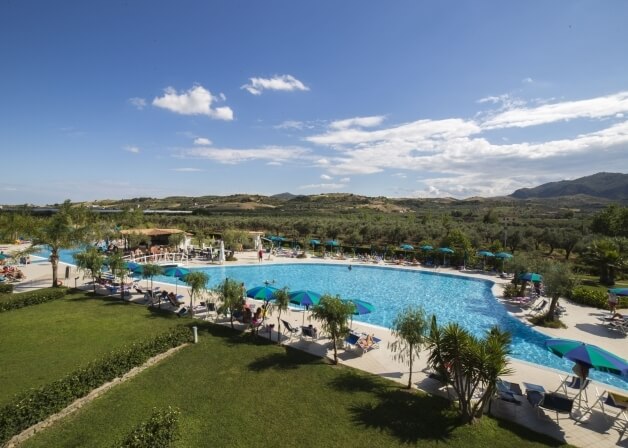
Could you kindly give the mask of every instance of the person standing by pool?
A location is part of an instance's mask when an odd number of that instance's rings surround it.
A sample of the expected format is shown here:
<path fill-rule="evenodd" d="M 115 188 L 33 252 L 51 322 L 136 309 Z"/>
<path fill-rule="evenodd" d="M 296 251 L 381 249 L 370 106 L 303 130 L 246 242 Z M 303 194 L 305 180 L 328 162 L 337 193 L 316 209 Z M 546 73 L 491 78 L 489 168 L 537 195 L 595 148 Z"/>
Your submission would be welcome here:
<path fill-rule="evenodd" d="M 263 260 L 263 249 L 260 247 L 258 251 L 258 261 L 260 264 Z"/>
<path fill-rule="evenodd" d="M 616 313 L 617 303 L 618 305 L 618 299 L 617 295 L 611 292 L 609 292 L 608 297 L 608 304 L 611 314 L 612 314 Z"/>

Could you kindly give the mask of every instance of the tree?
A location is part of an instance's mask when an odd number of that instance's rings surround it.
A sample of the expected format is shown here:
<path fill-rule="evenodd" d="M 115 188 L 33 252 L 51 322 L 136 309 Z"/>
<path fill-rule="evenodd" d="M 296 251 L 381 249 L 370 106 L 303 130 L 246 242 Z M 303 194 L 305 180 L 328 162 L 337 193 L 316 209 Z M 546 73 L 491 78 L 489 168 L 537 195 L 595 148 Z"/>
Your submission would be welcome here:
<path fill-rule="evenodd" d="M 125 260 L 121 252 L 117 251 L 107 256 L 106 262 L 115 278 L 117 275 L 120 279 L 120 296 L 121 300 L 124 300 L 125 292 L 124 287 L 125 277 L 128 271 L 127 265 Z"/>
<path fill-rule="evenodd" d="M 226 278 L 226 279 L 217 286 L 216 290 L 222 303 L 221 307 L 221 311 L 227 311 L 230 316 L 231 327 L 234 328 L 234 312 L 242 308 L 242 288 L 240 282 Z"/>
<path fill-rule="evenodd" d="M 576 279 L 570 267 L 567 263 L 563 263 L 551 261 L 548 261 L 540 268 L 543 275 L 543 281 L 545 292 L 551 299 L 550 307 L 543 319 L 545 321 L 553 321 L 557 320 L 556 313 L 557 304 L 560 297 L 567 297 L 576 285 Z"/>
<path fill-rule="evenodd" d="M 142 265 L 142 277 L 145 279 L 150 279 L 151 285 L 150 289 L 153 290 L 153 277 L 162 273 L 162 267 L 156 264 L 147 263 Z"/>
<path fill-rule="evenodd" d="M 48 246 L 51 252 L 50 259 L 52 267 L 52 287 L 59 287 L 58 278 L 59 251 L 63 249 L 69 249 L 77 247 L 86 242 L 89 238 L 90 234 L 88 226 L 85 225 L 84 216 L 80 209 L 72 210 L 70 201 L 66 200 L 59 208 L 56 213 L 34 229 L 33 246 L 37 245 Z"/>
<path fill-rule="evenodd" d="M 281 316 L 282 312 L 287 311 L 290 299 L 287 286 L 278 290 L 274 293 L 275 299 L 272 307 L 278 311 L 278 315 L 277 319 L 278 323 L 277 336 L 277 340 L 279 343 L 281 336 Z"/>
<path fill-rule="evenodd" d="M 591 226 L 591 231 L 607 236 L 611 236 L 628 237 L 628 207 L 621 207 L 615 204 L 609 206 L 594 217 Z"/>
<path fill-rule="evenodd" d="M 402 362 L 407 362 L 409 367 L 409 375 L 407 388 L 410 389 L 412 384 L 413 362 L 415 356 L 418 358 L 425 342 L 428 328 L 428 323 L 426 319 L 424 310 L 420 307 L 416 308 L 410 307 L 399 313 L 393 322 L 392 329 L 392 334 L 396 339 L 393 343 L 389 343 L 389 348 L 396 353 L 395 358 Z"/>
<path fill-rule="evenodd" d="M 510 334 L 495 327 L 490 330 L 484 339 L 477 338 L 456 323 L 450 323 L 442 328 L 437 325 L 435 316 L 433 317 L 428 342 L 430 353 L 428 361 L 431 366 L 442 375 L 455 391 L 459 410 L 462 421 L 466 423 L 472 423 L 482 416 L 483 409 L 494 394 L 498 377 L 511 373 L 508 365 L 509 346 L 511 339 Z"/>
<path fill-rule="evenodd" d="M 189 286 L 190 290 L 190 309 L 193 310 L 194 308 L 195 299 L 199 297 L 199 300 L 207 289 L 207 283 L 209 280 L 209 276 L 206 272 L 200 271 L 194 271 L 189 273 L 183 278 L 185 283 Z"/>
<path fill-rule="evenodd" d="M 599 274 L 599 280 L 601 284 L 609 286 L 614 285 L 616 272 L 625 270 L 626 266 L 626 258 L 628 254 L 628 239 L 624 238 L 598 238 L 586 247 L 582 255 L 582 260 L 590 266 L 594 268 Z"/>
<path fill-rule="evenodd" d="M 96 293 L 96 279 L 101 276 L 103 267 L 105 262 L 105 257 L 95 246 L 90 246 L 83 252 L 74 254 L 74 259 L 79 270 L 89 273 L 92 280 L 94 296 Z"/>
<path fill-rule="evenodd" d="M 312 316 L 321 322 L 324 331 L 329 334 L 332 340 L 334 356 L 333 363 L 338 365 L 337 348 L 338 341 L 343 339 L 349 331 L 348 322 L 349 318 L 353 311 L 354 307 L 351 303 L 341 300 L 339 296 L 333 296 L 326 294 L 321 297 L 319 304 L 312 307 Z"/>

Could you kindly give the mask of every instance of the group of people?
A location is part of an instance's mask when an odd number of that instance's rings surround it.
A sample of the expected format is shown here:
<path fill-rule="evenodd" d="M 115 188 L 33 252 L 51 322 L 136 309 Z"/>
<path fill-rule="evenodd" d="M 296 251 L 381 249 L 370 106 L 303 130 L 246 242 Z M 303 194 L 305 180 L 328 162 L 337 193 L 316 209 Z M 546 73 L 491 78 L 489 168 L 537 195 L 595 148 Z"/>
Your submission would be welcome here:
<path fill-rule="evenodd" d="M 3 266 L 0 272 L 0 281 L 17 281 L 25 279 L 26 277 L 21 270 L 16 267 L 12 266 Z"/>

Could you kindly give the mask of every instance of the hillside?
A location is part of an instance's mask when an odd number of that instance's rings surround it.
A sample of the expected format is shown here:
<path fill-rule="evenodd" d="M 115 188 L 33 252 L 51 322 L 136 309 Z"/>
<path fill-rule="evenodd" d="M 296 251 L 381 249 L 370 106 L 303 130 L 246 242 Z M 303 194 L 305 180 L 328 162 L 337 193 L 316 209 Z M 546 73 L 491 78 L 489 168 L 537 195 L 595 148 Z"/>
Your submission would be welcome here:
<path fill-rule="evenodd" d="M 616 173 L 608 173 L 603 172 L 573 180 L 566 180 L 544 184 L 533 188 L 525 188 L 517 190 L 510 196 L 519 199 L 544 198 L 554 198 L 559 197 L 583 195 L 596 198 L 619 201 L 628 201 L 628 174 Z"/>

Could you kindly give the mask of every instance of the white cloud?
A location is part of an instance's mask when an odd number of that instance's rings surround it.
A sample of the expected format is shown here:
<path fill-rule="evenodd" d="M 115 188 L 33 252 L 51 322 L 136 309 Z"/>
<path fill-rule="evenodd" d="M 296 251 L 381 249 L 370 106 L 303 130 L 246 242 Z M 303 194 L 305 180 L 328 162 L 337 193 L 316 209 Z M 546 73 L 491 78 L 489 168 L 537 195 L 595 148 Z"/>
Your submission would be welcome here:
<path fill-rule="evenodd" d="M 525 77 L 527 78 L 522 79 L 522 83 L 525 84 L 530 84 L 534 83 L 534 79 L 530 77 Z"/>
<path fill-rule="evenodd" d="M 343 183 L 349 183 L 351 179 L 348 177 L 343 177 L 345 178 L 341 178 L 339 181 Z"/>
<path fill-rule="evenodd" d="M 154 98 L 152 104 L 157 107 L 163 108 L 182 115 L 204 115 L 211 118 L 229 121 L 233 119 L 233 111 L 228 107 L 212 107 L 214 102 L 220 100 L 225 96 L 215 97 L 210 92 L 198 84 L 187 91 L 179 94 L 173 87 L 167 87 L 164 91 L 164 96 Z"/>
<path fill-rule="evenodd" d="M 394 173 L 393 176 L 396 177 L 400 178 L 401 179 L 406 179 L 407 177 L 408 176 L 404 173 L 398 172 L 399 173 Z"/>
<path fill-rule="evenodd" d="M 373 127 L 378 126 L 382 123 L 385 118 L 384 116 L 369 116 L 365 117 L 358 117 L 340 120 L 332 122 L 329 127 L 333 129 L 340 130 L 346 129 L 354 127 Z"/>
<path fill-rule="evenodd" d="M 212 144 L 211 140 L 207 139 L 209 138 L 198 137 L 194 139 L 194 143 L 195 145 L 199 145 L 208 146 Z"/>
<path fill-rule="evenodd" d="M 197 168 L 185 167 L 183 168 L 175 168 L 171 169 L 171 171 L 182 172 L 197 172 L 204 171 L 204 170 Z"/>
<path fill-rule="evenodd" d="M 326 180 L 331 180 L 332 178 L 331 176 L 324 174 L 323 173 L 320 177 L 321 179 Z"/>
<path fill-rule="evenodd" d="M 137 97 L 133 97 L 128 100 L 128 102 L 139 110 L 143 110 L 144 108 L 147 104 L 145 99 L 143 98 Z"/>
<path fill-rule="evenodd" d="M 291 75 L 276 75 L 271 78 L 249 78 L 250 82 L 240 87 L 255 95 L 261 95 L 264 90 L 289 91 L 308 91 L 309 87 L 306 86 L 300 81 Z"/>
<path fill-rule="evenodd" d="M 270 146 L 261 148 L 245 149 L 221 148 L 195 148 L 182 151 L 181 156 L 185 158 L 199 158 L 213 160 L 220 163 L 227 164 L 235 164 L 259 160 L 263 160 L 280 163 L 295 160 L 306 160 L 310 153 L 309 149 L 298 147 L 276 147 Z"/>
<path fill-rule="evenodd" d="M 619 113 L 628 112 L 628 92 L 620 92 L 611 95 L 589 99 L 573 101 L 566 101 L 558 103 L 546 104 L 533 108 L 517 107 L 507 110 L 490 117 L 480 125 L 485 129 L 491 129 L 515 127 L 525 127 L 583 118 L 596 119 L 611 117 Z"/>
<path fill-rule="evenodd" d="M 312 164 L 324 169 L 327 176 L 365 175 L 391 170 L 403 170 L 392 175 L 403 179 L 406 172 L 416 172 L 418 177 L 431 179 L 416 194 L 462 197 L 479 195 L 493 196 L 512 192 L 516 188 L 535 185 L 543 179 L 556 180 L 556 173 L 577 177 L 597 171 L 610 170 L 615 166 L 628 166 L 625 153 L 621 149 L 628 144 L 628 122 L 621 115 L 622 94 L 590 100 L 587 104 L 593 106 L 584 118 L 594 119 L 599 129 L 579 134 L 565 135 L 561 129 L 562 138 L 532 141 L 521 141 L 521 137 L 510 138 L 505 134 L 491 140 L 482 135 L 488 131 L 482 128 L 482 121 L 454 118 L 439 120 L 420 120 L 383 129 L 371 130 L 349 127 L 342 129 L 329 129 L 326 133 L 309 135 L 305 140 L 334 150 L 332 155 L 319 158 L 312 157 Z M 582 115 L 582 105 L 563 101 L 557 109 Z M 602 121 L 595 118 L 604 115 L 617 118 L 612 122 Z M 599 103 L 613 105 L 603 113 Z M 536 113 L 545 106 L 525 109 Z M 507 101 L 497 98 L 497 103 Z"/>
<path fill-rule="evenodd" d="M 140 152 L 140 148 L 136 146 L 134 146 L 128 145 L 130 146 L 125 146 L 124 149 L 125 150 L 132 153 L 136 154 Z"/>
<path fill-rule="evenodd" d="M 442 120 L 420 120 L 386 129 L 372 131 L 350 128 L 335 130 L 322 134 L 307 137 L 306 140 L 321 145 L 329 145 L 333 147 L 349 144 L 366 144 L 381 141 L 408 141 L 417 144 L 429 140 L 444 140 L 465 137 L 480 132 L 480 128 L 475 122 L 462 119 L 446 119 Z"/>
<path fill-rule="evenodd" d="M 331 190 L 335 190 L 340 189 L 346 187 L 346 185 L 341 183 L 322 183 L 318 184 L 312 184 L 304 185 L 297 187 L 300 189 L 316 189 Z"/>
<path fill-rule="evenodd" d="M 305 125 L 305 123 L 301 121 L 289 120 L 283 122 L 278 125 L 274 126 L 274 128 L 279 129 L 295 129 L 300 130 L 304 129 Z"/>

